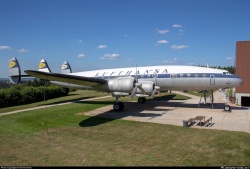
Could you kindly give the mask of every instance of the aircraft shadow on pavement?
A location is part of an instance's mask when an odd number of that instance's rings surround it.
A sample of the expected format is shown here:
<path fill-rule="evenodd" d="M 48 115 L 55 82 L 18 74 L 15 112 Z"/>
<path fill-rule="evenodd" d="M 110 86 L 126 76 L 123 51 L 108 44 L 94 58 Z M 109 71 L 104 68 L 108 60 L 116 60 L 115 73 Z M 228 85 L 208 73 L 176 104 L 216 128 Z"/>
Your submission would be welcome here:
<path fill-rule="evenodd" d="M 108 110 L 100 113 L 82 121 L 78 124 L 82 127 L 87 127 L 99 125 L 108 122 L 112 121 L 116 119 L 122 119 L 126 117 L 145 118 L 149 120 L 150 119 L 161 116 L 165 114 L 169 111 L 173 110 L 176 108 L 171 108 L 169 109 L 161 106 L 165 106 L 166 101 L 162 101 L 158 102 L 149 100 L 148 102 L 150 103 L 146 104 L 140 104 L 136 102 L 124 102 L 125 107 L 123 111 L 116 111 L 111 108 Z M 108 102 L 103 102 L 95 101 L 95 103 L 91 102 L 87 102 L 89 103 L 96 104 L 101 104 L 106 103 Z"/>
<path fill-rule="evenodd" d="M 112 106 L 107 110 L 92 116 L 87 119 L 84 120 L 79 123 L 79 126 L 84 127 L 88 127 L 100 125 L 114 120 L 117 119 L 122 119 L 126 117 L 144 118 L 147 120 L 146 121 L 163 115 L 173 110 L 178 109 L 178 107 L 184 108 L 208 109 L 212 109 L 211 104 L 209 103 L 205 104 L 201 103 L 199 108 L 198 108 L 198 104 L 189 103 L 185 103 L 185 100 L 182 101 L 178 100 L 171 101 L 165 100 L 146 100 L 148 101 L 144 104 L 140 104 L 136 102 L 124 102 L 124 110 L 122 111 L 115 111 Z M 78 103 L 85 104 L 102 104 L 113 105 L 111 104 L 115 102 L 109 101 L 86 101 L 82 102 L 78 102 Z M 213 108 L 214 109 L 219 109 L 224 110 L 224 103 L 214 103 Z M 231 106 L 231 110 L 245 110 L 249 108 L 235 107 L 237 106 L 235 106 Z"/>

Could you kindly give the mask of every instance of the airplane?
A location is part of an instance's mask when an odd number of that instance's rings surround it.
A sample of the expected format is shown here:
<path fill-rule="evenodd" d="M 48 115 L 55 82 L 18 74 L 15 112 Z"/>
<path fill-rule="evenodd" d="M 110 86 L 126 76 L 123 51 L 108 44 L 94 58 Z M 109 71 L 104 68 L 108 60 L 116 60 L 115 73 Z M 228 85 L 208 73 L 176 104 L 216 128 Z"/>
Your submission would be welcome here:
<path fill-rule="evenodd" d="M 230 73 L 226 70 L 205 67 L 172 65 L 135 67 L 107 69 L 94 70 L 90 71 L 77 72 L 71 73 L 73 72 L 52 73 L 47 66 L 47 63 L 42 60 L 43 64 L 40 63 L 39 70 L 25 70 L 24 72 L 29 75 L 37 78 L 47 80 L 60 84 L 60 83 L 68 87 L 72 86 L 75 87 L 82 87 L 100 91 L 111 92 L 112 96 L 116 98 L 116 100 L 113 106 L 114 110 L 119 111 L 124 110 L 124 104 L 118 100 L 120 97 L 129 96 L 133 98 L 134 96 L 138 97 L 138 103 L 146 103 L 146 97 L 149 96 L 153 97 L 160 92 L 172 90 L 181 90 L 185 91 L 190 90 L 201 90 L 205 91 L 210 90 L 212 95 L 214 89 L 215 90 L 222 89 L 225 99 L 226 97 L 225 89 L 240 86 L 243 82 L 240 77 Z M 10 78 L 15 78 L 18 74 L 17 70 L 14 70 L 10 63 L 10 72 L 12 72 Z M 226 111 L 231 111 L 226 99 L 224 109 Z M 211 101 L 213 104 L 213 95 Z"/>

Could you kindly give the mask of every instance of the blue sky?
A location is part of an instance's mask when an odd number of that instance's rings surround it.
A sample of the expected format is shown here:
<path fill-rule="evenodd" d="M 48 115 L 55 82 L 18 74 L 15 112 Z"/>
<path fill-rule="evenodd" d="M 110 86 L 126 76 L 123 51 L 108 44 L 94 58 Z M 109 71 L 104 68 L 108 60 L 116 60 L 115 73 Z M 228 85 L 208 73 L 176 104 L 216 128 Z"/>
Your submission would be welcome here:
<path fill-rule="evenodd" d="M 15 57 L 19 60 L 22 70 L 31 69 L 38 69 L 38 65 L 41 59 L 46 59 L 53 72 L 60 72 L 63 61 L 68 61 L 71 65 L 73 72 L 80 71 L 111 68 L 141 66 L 158 65 L 204 65 L 208 64 L 212 66 L 229 66 L 234 65 L 236 41 L 250 40 L 250 23 L 249 19 L 250 13 L 250 0 L 0 0 L 0 78 L 4 78 L 8 77 L 8 67 L 10 58 Z"/>

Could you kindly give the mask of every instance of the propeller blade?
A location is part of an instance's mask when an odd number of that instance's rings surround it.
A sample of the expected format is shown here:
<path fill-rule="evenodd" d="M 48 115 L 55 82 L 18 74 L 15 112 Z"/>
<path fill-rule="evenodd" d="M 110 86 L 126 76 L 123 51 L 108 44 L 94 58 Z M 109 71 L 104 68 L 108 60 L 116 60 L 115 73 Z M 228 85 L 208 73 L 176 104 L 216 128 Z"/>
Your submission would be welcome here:
<path fill-rule="evenodd" d="M 152 93 L 151 97 L 154 98 L 156 91 L 156 89 L 154 89 Z"/>
<path fill-rule="evenodd" d="M 153 99 L 157 90 L 159 91 L 160 87 L 158 86 L 154 86 L 154 89 L 152 93 L 152 97 Z"/>
<path fill-rule="evenodd" d="M 138 86 L 139 90 L 144 94 L 145 94 L 145 90 L 140 86 Z"/>
<path fill-rule="evenodd" d="M 131 100 L 133 98 L 137 90 L 137 86 L 135 86 L 135 87 L 132 91 L 132 92 L 130 96 Z"/>
<path fill-rule="evenodd" d="M 161 94 L 160 90 L 159 89 L 157 92 L 160 96 Z"/>

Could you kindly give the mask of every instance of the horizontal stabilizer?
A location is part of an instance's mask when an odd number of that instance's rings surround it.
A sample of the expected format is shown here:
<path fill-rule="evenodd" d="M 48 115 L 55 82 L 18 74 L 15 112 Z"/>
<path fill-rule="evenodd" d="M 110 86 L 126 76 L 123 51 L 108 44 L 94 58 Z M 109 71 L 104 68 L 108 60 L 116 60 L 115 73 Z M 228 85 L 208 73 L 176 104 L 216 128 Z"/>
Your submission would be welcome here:
<path fill-rule="evenodd" d="M 24 72 L 30 75 L 41 79 L 55 81 L 63 82 L 68 83 L 81 85 L 86 86 L 95 86 L 101 84 L 105 84 L 107 81 L 103 79 L 92 78 L 88 77 L 78 76 L 65 74 L 53 73 L 44 72 L 32 70 L 25 70 Z"/>

